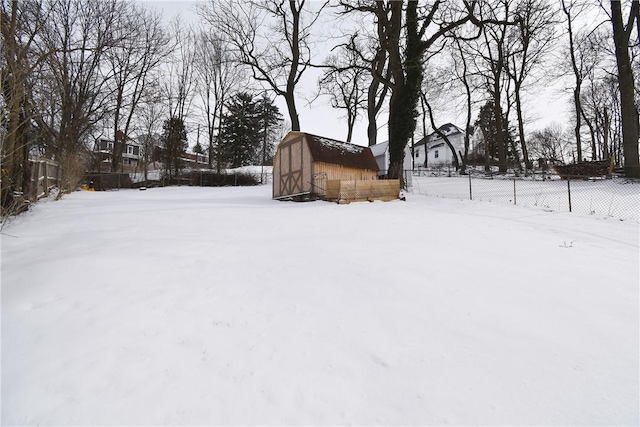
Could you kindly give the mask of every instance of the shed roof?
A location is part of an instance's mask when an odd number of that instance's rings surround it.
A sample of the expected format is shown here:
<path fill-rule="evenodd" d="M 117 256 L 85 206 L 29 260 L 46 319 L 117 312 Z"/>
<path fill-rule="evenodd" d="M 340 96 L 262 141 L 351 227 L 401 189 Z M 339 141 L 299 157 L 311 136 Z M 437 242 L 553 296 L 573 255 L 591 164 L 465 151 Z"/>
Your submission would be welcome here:
<path fill-rule="evenodd" d="M 315 135 L 305 133 L 311 154 L 314 160 L 327 163 L 343 165 L 349 167 L 378 171 L 378 167 L 374 157 L 369 147 L 361 146 Z"/>

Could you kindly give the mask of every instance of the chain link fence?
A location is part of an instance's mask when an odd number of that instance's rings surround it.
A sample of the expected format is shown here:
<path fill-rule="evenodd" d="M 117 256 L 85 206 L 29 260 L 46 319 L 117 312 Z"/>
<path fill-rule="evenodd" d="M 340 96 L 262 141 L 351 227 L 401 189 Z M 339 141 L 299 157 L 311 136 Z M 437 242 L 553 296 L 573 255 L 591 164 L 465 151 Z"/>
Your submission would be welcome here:
<path fill-rule="evenodd" d="M 569 177 L 562 179 L 555 174 L 537 173 L 526 177 L 522 176 L 495 175 L 473 170 L 467 175 L 458 175 L 450 170 L 445 173 L 422 170 L 420 171 L 406 171 L 405 175 L 410 177 L 407 181 L 411 193 L 438 197 L 491 202 L 538 207 L 546 210 L 575 212 L 619 219 L 640 221 L 640 180 L 629 179 L 620 177 L 586 179 Z"/>

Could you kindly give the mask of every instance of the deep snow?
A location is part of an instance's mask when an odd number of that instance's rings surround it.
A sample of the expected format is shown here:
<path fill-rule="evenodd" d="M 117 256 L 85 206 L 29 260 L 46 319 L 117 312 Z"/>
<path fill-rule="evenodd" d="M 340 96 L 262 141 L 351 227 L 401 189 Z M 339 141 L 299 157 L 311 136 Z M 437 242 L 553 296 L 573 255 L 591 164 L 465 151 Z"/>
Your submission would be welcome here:
<path fill-rule="evenodd" d="M 540 209 L 410 195 L 407 202 L 337 204 L 270 201 L 271 186 L 247 188 L 162 188 L 108 192 L 76 192 L 57 202 L 41 203 L 3 229 L 2 242 L 2 425 L 314 424 L 559 425 L 637 425 L 639 421 L 639 222 L 545 211 Z"/>

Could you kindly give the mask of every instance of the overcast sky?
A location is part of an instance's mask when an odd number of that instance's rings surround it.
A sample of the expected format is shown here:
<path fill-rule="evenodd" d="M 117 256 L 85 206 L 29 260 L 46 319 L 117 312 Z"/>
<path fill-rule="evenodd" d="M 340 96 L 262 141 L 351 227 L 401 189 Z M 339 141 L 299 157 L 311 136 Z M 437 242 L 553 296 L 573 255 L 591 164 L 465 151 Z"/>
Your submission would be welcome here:
<path fill-rule="evenodd" d="M 308 101 L 316 88 L 318 72 L 309 69 L 303 78 L 301 88 L 298 92 L 297 104 L 302 131 L 340 140 L 345 140 L 347 133 L 346 120 L 341 117 L 341 112 L 330 107 L 328 97 L 318 98 L 310 105 Z M 527 115 L 530 119 L 529 129 L 540 128 L 554 122 L 565 125 L 568 119 L 568 104 L 571 98 L 568 93 L 561 94 L 558 87 L 543 86 L 539 88 L 534 96 L 529 96 L 527 101 L 528 107 Z M 167 23 L 179 14 L 184 22 L 198 22 L 198 17 L 195 11 L 196 4 L 203 2 L 190 0 L 173 1 L 143 0 L 144 5 L 161 10 Z M 355 127 L 352 143 L 367 145 L 366 126 L 366 117 L 362 117 Z M 437 115 L 437 123 L 452 122 L 460 127 L 464 127 L 464 119 L 456 115 L 455 111 L 446 111 L 438 110 Z M 384 141 L 388 139 L 386 124 L 386 113 L 382 113 L 379 119 L 379 132 L 378 141 Z M 283 116 L 287 118 L 287 110 L 284 101 L 278 98 L 276 102 Z M 447 99 L 438 101 L 440 105 L 452 104 L 458 101 L 452 99 L 449 103 Z M 422 127 L 419 122 L 416 132 L 416 136 L 422 135 Z M 195 145 L 195 135 L 190 135 L 190 146 Z"/>

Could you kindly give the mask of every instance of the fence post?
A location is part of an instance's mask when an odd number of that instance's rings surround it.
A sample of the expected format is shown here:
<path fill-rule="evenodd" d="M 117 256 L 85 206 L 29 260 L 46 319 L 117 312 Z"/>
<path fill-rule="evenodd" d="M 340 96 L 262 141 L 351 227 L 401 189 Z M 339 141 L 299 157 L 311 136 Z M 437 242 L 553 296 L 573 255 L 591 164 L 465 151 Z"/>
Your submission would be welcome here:
<path fill-rule="evenodd" d="M 472 198 L 472 185 L 471 174 L 469 171 L 468 175 L 469 179 L 469 190 L 470 200 L 474 200 Z"/>
<path fill-rule="evenodd" d="M 517 203 L 516 186 L 516 180 L 514 177 L 513 181 L 513 185 L 514 199 L 514 205 L 518 204 Z"/>
<path fill-rule="evenodd" d="M 570 177 L 568 175 L 567 178 L 568 196 L 569 208 L 569 212 L 572 212 L 571 197 L 570 181 Z"/>
<path fill-rule="evenodd" d="M 49 170 L 47 161 L 43 161 L 44 167 L 44 175 L 43 188 L 45 196 L 48 197 L 49 195 L 48 175 Z"/>
<path fill-rule="evenodd" d="M 30 190 L 32 194 L 28 195 L 30 199 L 36 201 L 38 192 L 37 190 L 38 186 L 39 170 L 39 166 L 37 162 L 33 162 L 29 159 L 29 164 L 31 167 L 30 174 L 31 190 Z"/>

